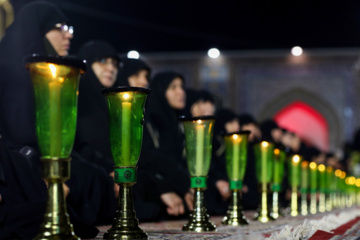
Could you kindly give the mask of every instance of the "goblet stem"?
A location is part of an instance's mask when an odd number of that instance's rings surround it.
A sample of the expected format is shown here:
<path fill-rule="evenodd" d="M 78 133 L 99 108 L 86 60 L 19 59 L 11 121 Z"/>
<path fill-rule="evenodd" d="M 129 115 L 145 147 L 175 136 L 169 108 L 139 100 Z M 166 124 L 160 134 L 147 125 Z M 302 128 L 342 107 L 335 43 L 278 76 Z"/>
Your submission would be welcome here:
<path fill-rule="evenodd" d="M 308 210 L 307 197 L 307 192 L 306 194 L 305 192 L 301 194 L 301 214 L 304 216 L 308 214 Z"/>
<path fill-rule="evenodd" d="M 134 210 L 133 200 L 132 187 L 135 183 L 119 183 L 120 187 L 119 191 L 119 206 L 116 212 L 116 217 L 114 218 L 112 227 L 104 235 L 103 239 L 148 239 L 147 235 L 138 225 L 139 223 Z"/>
<path fill-rule="evenodd" d="M 292 188 L 291 199 L 291 211 L 290 215 L 293 216 L 297 216 L 299 214 L 298 209 L 298 201 L 297 188 L 295 187 Z"/>
<path fill-rule="evenodd" d="M 205 232 L 210 231 L 214 231 L 216 230 L 216 226 L 209 220 L 209 216 L 206 209 L 204 205 L 204 189 L 202 188 L 194 188 L 194 208 L 190 214 L 190 216 L 187 224 L 184 225 L 182 229 L 184 231 Z"/>
<path fill-rule="evenodd" d="M 63 184 L 65 180 L 69 179 L 70 175 L 70 158 L 65 159 L 55 158 L 53 159 L 42 159 L 43 165 L 43 177 L 47 180 L 48 184 L 48 198 L 46 206 L 46 210 L 43 222 L 41 226 L 38 235 L 33 239 L 38 240 L 43 240 L 58 239 L 71 240 L 80 239 L 74 234 L 73 227 L 69 220 L 69 216 L 66 209 L 66 205 L 63 188 Z"/>
<path fill-rule="evenodd" d="M 312 194 L 311 192 L 310 201 L 310 213 L 312 214 L 316 214 L 317 212 L 317 203 L 316 194 L 314 191 Z"/>
<path fill-rule="evenodd" d="M 331 211 L 333 207 L 332 205 L 332 201 L 330 193 L 328 193 L 325 195 L 326 199 L 325 198 L 326 206 L 326 211 Z"/>
<path fill-rule="evenodd" d="M 268 208 L 268 204 L 267 193 L 268 195 L 267 189 L 267 185 L 266 183 L 262 183 L 261 186 L 261 204 L 259 210 L 259 212 L 255 214 L 254 220 L 257 220 L 264 223 L 274 220 L 275 220 L 271 215 L 270 217 L 270 212 Z"/>
<path fill-rule="evenodd" d="M 279 206 L 279 199 L 278 194 L 280 194 L 276 191 L 273 192 L 272 205 L 272 211 L 270 215 L 275 219 L 279 218 L 280 217 Z"/>
<path fill-rule="evenodd" d="M 243 214 L 242 210 L 241 197 L 241 190 L 239 189 L 235 189 L 233 190 L 232 191 L 232 196 L 231 200 L 227 214 L 222 221 L 223 224 L 226 225 L 238 226 L 239 225 L 249 225 L 248 221 Z"/>

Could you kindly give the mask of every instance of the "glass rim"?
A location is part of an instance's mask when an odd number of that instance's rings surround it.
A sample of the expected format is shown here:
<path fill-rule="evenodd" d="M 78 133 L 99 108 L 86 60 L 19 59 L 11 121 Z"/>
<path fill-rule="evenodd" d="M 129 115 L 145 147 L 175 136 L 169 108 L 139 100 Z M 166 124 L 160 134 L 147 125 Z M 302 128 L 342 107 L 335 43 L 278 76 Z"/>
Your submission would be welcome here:
<path fill-rule="evenodd" d="M 247 135 L 248 135 L 252 132 L 248 130 L 243 130 L 245 131 L 240 131 L 228 133 L 221 133 L 221 135 L 225 137 L 226 136 L 231 136 L 235 134 L 242 135 L 246 134 Z"/>
<path fill-rule="evenodd" d="M 122 92 L 138 92 L 149 93 L 151 90 L 147 88 L 134 87 L 126 86 L 117 86 L 119 87 L 114 87 L 106 88 L 102 89 L 101 92 L 103 94 L 115 93 Z"/>
<path fill-rule="evenodd" d="M 26 68 L 28 68 L 28 64 L 33 63 L 41 62 L 52 63 L 60 65 L 64 65 L 66 66 L 78 68 L 84 71 L 86 71 L 86 61 L 78 58 L 66 56 L 66 57 L 63 56 L 47 55 L 33 54 L 24 58 L 24 61 L 26 65 Z"/>
<path fill-rule="evenodd" d="M 184 121 L 190 121 L 205 120 L 215 120 L 215 116 L 205 115 L 207 116 L 191 117 L 187 117 L 183 115 L 184 116 L 180 116 L 179 119 L 179 120 Z"/>

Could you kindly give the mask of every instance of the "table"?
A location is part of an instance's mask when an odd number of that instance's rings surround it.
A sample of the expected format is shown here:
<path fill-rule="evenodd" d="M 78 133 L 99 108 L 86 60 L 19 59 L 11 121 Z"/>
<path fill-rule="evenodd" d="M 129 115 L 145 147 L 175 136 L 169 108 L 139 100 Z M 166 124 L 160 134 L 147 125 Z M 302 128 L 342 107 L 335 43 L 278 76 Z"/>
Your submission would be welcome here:
<path fill-rule="evenodd" d="M 275 221 L 267 223 L 262 223 L 251 220 L 255 212 L 245 212 L 244 215 L 250 220 L 250 224 L 247 226 L 231 227 L 233 226 L 224 226 L 221 224 L 222 216 L 217 216 L 211 217 L 211 221 L 217 225 L 217 232 L 198 233 L 182 232 L 181 228 L 188 221 L 184 220 L 147 223 L 140 223 L 141 228 L 148 233 L 150 239 L 166 239 L 170 240 L 177 239 L 224 239 L 228 240 L 235 239 L 253 240 L 264 239 L 270 237 L 269 239 L 295 239 L 300 236 L 304 237 L 303 235 L 309 234 L 306 239 L 316 240 L 319 239 L 360 239 L 360 207 L 354 207 L 346 209 L 337 209 L 330 212 L 320 213 L 313 215 L 292 217 L 290 216 L 284 216 Z M 101 231 L 95 239 L 102 239 L 103 235 L 110 226 L 101 226 L 97 228 Z M 333 229 L 332 233 L 327 232 Z"/>

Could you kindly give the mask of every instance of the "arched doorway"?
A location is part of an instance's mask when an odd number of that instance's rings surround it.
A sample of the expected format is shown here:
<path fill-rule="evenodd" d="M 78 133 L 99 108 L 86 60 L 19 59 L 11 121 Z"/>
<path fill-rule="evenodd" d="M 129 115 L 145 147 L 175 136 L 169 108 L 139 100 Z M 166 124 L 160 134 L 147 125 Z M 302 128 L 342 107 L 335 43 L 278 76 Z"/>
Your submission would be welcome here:
<path fill-rule="evenodd" d="M 314 146 L 324 151 L 329 151 L 329 130 L 327 121 L 320 113 L 310 106 L 305 103 L 301 101 L 296 101 L 291 103 L 279 111 L 275 114 L 274 119 L 278 124 L 279 126 L 297 134 L 300 138 Z"/>
<path fill-rule="evenodd" d="M 318 96 L 314 93 L 304 90 L 305 89 L 296 88 L 281 94 L 273 100 L 269 102 L 265 106 L 259 114 L 257 118 L 261 121 L 269 118 L 273 118 L 284 109 L 293 103 L 301 102 L 312 108 L 316 112 L 327 122 L 328 130 L 328 148 L 325 150 L 336 150 L 340 145 L 343 140 L 340 133 L 342 132 L 341 126 L 337 115 L 330 104 L 325 101 Z"/>

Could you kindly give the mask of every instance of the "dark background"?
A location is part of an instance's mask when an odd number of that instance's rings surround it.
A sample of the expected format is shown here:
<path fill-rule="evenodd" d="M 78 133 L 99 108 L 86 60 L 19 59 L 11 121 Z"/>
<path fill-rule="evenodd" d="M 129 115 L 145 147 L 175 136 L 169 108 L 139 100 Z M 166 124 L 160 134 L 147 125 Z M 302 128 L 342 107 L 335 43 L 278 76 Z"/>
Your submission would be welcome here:
<path fill-rule="evenodd" d="M 324 1 L 302 1 L 286 0 L 282 1 L 268 0 L 201 1 L 195 0 L 187 1 L 127 0 L 47 0 L 59 6 L 69 18 L 75 29 L 75 36 L 73 40 L 71 54 L 75 51 L 85 42 L 92 39 L 104 39 L 113 44 L 119 52 L 126 52 L 130 50 L 136 50 L 140 52 L 192 51 L 205 51 L 212 47 L 216 47 L 222 50 L 271 49 L 290 48 L 295 45 L 299 45 L 305 48 L 321 48 L 358 47 L 360 43 L 360 0 Z M 30 1 L 26 0 L 11 0 L 16 13 L 21 6 Z"/>

